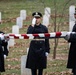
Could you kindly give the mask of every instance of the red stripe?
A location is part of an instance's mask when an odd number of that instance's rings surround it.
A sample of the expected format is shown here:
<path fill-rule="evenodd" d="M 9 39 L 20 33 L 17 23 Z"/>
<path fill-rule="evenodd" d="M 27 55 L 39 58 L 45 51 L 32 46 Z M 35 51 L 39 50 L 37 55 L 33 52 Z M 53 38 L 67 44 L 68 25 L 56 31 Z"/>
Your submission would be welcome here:
<path fill-rule="evenodd" d="M 56 32 L 56 37 L 60 37 L 62 34 L 61 32 Z"/>
<path fill-rule="evenodd" d="M 19 36 L 14 36 L 15 39 L 19 39 Z"/>
<path fill-rule="evenodd" d="M 29 39 L 29 35 L 28 37 L 27 34 L 22 34 L 20 35 L 24 37 L 24 39 Z"/>
<path fill-rule="evenodd" d="M 15 34 L 9 34 L 9 36 L 15 36 Z"/>
<path fill-rule="evenodd" d="M 35 38 L 38 37 L 40 36 L 37 34 L 32 34 Z"/>
<path fill-rule="evenodd" d="M 6 38 L 9 38 L 9 36 L 6 36 Z"/>
<path fill-rule="evenodd" d="M 14 34 L 9 34 L 9 36 L 13 36 L 15 39 L 19 39 L 19 36 L 17 36 Z"/>
<path fill-rule="evenodd" d="M 46 36 L 44 37 L 50 37 L 50 34 L 48 33 L 43 34 Z"/>

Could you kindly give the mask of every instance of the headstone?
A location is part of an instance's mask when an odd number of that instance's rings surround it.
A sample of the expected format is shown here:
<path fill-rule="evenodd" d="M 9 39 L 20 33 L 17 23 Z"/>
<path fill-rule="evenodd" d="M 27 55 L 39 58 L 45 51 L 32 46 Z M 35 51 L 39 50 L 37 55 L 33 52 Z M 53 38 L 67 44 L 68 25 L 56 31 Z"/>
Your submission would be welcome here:
<path fill-rule="evenodd" d="M 21 28 L 23 27 L 23 21 L 21 17 L 18 17 L 16 20 L 16 25 L 20 26 L 18 27 Z"/>
<path fill-rule="evenodd" d="M 73 5 L 72 4 L 69 8 L 69 31 L 71 32 L 75 23 L 74 12 L 75 14 L 75 6 Z M 69 45 L 70 47 L 70 42 Z"/>
<path fill-rule="evenodd" d="M 24 20 L 26 20 L 26 10 L 21 10 L 20 13 L 20 17 Z"/>
<path fill-rule="evenodd" d="M 15 25 L 12 27 L 12 33 L 17 34 L 19 34 L 19 26 Z"/>
<path fill-rule="evenodd" d="M 15 43 L 14 39 L 9 39 L 8 43 L 8 47 L 13 47 Z"/>
<path fill-rule="evenodd" d="M 69 31 L 72 31 L 72 29 L 75 23 L 74 12 L 75 14 L 75 6 L 73 5 L 72 4 L 69 8 Z"/>
<path fill-rule="evenodd" d="M 31 75 L 31 70 L 26 68 L 25 69 L 26 63 L 27 55 L 23 55 L 21 58 L 21 75 Z"/>
<path fill-rule="evenodd" d="M 75 22 L 74 21 L 70 21 L 69 24 L 69 31 L 71 32 L 73 28 L 73 27 L 75 24 Z"/>
<path fill-rule="evenodd" d="M 49 17 L 45 15 L 43 15 L 43 20 L 42 24 L 46 26 L 47 28 L 49 24 Z"/>
<path fill-rule="evenodd" d="M 49 7 L 46 7 L 44 12 L 46 16 L 47 15 L 50 19 L 51 9 Z"/>
<path fill-rule="evenodd" d="M 75 6 L 73 5 L 72 4 L 69 8 L 69 20 L 71 21 L 75 21 L 74 15 L 75 11 Z"/>
<path fill-rule="evenodd" d="M 7 48 L 9 52 L 9 43 L 7 47 Z"/>
<path fill-rule="evenodd" d="M 0 13 L 0 24 L 1 22 L 1 11 Z"/>
<path fill-rule="evenodd" d="M 19 34 L 19 26 L 15 25 L 13 26 L 12 27 L 12 33 L 15 34 Z M 14 46 L 15 42 L 15 40 L 13 39 L 9 39 L 8 44 L 9 48 L 10 47 Z"/>
<path fill-rule="evenodd" d="M 27 48 L 27 53 L 28 55 L 29 48 Z"/>

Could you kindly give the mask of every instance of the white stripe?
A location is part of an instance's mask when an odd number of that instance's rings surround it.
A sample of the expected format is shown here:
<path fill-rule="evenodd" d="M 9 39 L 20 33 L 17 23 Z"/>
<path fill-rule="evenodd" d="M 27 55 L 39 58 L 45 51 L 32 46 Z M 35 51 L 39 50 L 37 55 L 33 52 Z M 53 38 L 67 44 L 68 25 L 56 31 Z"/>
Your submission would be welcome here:
<path fill-rule="evenodd" d="M 24 36 L 19 36 L 19 39 L 24 39 Z"/>
<path fill-rule="evenodd" d="M 22 35 L 20 34 L 15 34 L 15 36 L 20 37 Z"/>
<path fill-rule="evenodd" d="M 33 34 L 27 34 L 28 37 L 33 37 Z"/>
<path fill-rule="evenodd" d="M 50 37 L 55 37 L 56 35 L 56 33 L 50 33 Z"/>
<path fill-rule="evenodd" d="M 14 36 L 9 36 L 9 38 L 14 39 Z"/>
<path fill-rule="evenodd" d="M 34 39 L 34 36 L 30 36 L 29 39 Z"/>
<path fill-rule="evenodd" d="M 33 39 L 34 38 L 33 34 L 28 34 L 26 35 L 30 38 L 28 39 Z"/>
<path fill-rule="evenodd" d="M 38 34 L 40 38 L 41 37 L 45 37 L 45 35 L 43 34 Z"/>
<path fill-rule="evenodd" d="M 61 34 L 61 38 L 63 35 L 63 37 L 67 35 L 65 34 L 68 32 L 61 32 L 62 36 Z"/>

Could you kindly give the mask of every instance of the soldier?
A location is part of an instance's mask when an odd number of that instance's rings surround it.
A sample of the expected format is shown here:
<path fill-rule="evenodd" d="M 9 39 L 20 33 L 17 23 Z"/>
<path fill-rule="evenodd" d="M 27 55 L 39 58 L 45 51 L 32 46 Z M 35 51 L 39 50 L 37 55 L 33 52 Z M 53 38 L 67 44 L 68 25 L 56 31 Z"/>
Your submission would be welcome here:
<path fill-rule="evenodd" d="M 67 40 L 69 41 L 67 42 L 71 42 L 70 47 L 68 58 L 67 68 L 73 69 L 72 70 L 73 75 L 76 75 L 76 57 L 75 59 L 76 55 L 76 40 L 75 42 L 76 38 L 76 34 L 69 34 L 64 38 Z M 72 32 L 76 32 L 76 22 L 75 25 L 74 24 Z M 76 18 L 76 11 L 74 14 L 75 20 Z"/>
<path fill-rule="evenodd" d="M 4 61 L 4 57 L 5 59 L 7 55 L 8 57 L 8 50 L 7 46 L 8 44 L 7 40 L 4 39 L 4 37 L 3 35 L 1 40 L 1 36 L 0 39 L 0 72 L 5 72 Z M 4 34 L 4 32 L 0 31 L 0 34 Z"/>
<path fill-rule="evenodd" d="M 45 38 L 46 39 L 40 39 L 36 38 L 32 40 L 30 44 L 29 51 L 27 57 L 26 68 L 27 68 L 31 69 L 32 75 L 37 75 L 37 71 L 38 71 L 38 75 L 42 75 L 43 73 L 43 69 L 47 68 L 46 67 L 47 61 L 47 56 L 50 51 L 49 52 L 50 48 L 49 43 L 49 39 Z M 39 12 L 35 12 L 31 15 L 33 16 L 32 25 L 29 26 L 27 32 L 27 34 L 33 34 L 44 33 L 48 33 L 48 31 L 47 27 L 41 24 L 42 14 Z"/>

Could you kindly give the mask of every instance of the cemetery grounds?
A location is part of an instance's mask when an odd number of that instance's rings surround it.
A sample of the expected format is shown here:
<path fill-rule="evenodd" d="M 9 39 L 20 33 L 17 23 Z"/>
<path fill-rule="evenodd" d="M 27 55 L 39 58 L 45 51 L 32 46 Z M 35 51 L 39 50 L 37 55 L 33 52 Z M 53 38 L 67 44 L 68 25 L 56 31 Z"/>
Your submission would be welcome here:
<path fill-rule="evenodd" d="M 24 9 L 25 11 L 26 9 L 27 15 L 26 21 L 25 19 L 23 23 L 23 29 L 22 27 L 19 31 L 20 34 L 25 33 L 26 33 L 28 27 L 31 23 L 32 18 L 31 16 L 32 12 L 37 11 L 43 12 L 41 13 L 44 14 L 44 9 L 45 7 L 49 7 L 51 8 L 51 12 L 50 23 L 48 27 L 49 31 L 50 32 L 54 32 L 54 28 L 55 28 L 54 24 L 55 18 L 55 7 L 53 2 L 55 1 L 53 0 L 0 0 L 0 12 L 2 12 L 2 23 L 0 25 L 0 30 L 5 32 L 6 33 L 11 33 L 12 31 L 12 26 L 16 24 L 16 19 L 20 14 L 20 10 Z M 56 59 L 53 59 L 54 45 L 55 45 L 54 40 L 55 39 L 52 39 L 48 40 L 50 41 L 50 48 L 51 46 L 50 54 L 48 56 L 47 68 L 48 69 L 44 70 L 44 75 L 71 75 L 71 71 L 66 68 L 68 56 L 69 46 L 68 42 L 65 40 L 63 39 L 65 38 L 60 38 L 59 40 L 58 38 L 58 43 L 56 51 Z M 29 47 L 29 44 L 31 40 L 27 39 L 21 40 L 22 39 L 18 39 L 16 40 L 15 41 L 15 46 L 9 48 L 9 55 L 5 61 L 5 64 L 6 72 L 2 73 L 2 75 L 21 75 L 21 56 L 26 55 L 27 53 L 26 49 Z M 69 1 L 67 0 L 56 0 L 57 4 L 58 4 L 56 8 L 57 12 L 56 17 L 56 31 L 69 31 L 69 18 L 68 16 L 69 12 L 68 14 L 69 7 L 70 5 L 76 3 L 76 1 L 74 0 L 70 1 L 65 8 L 65 3 Z M 65 9 L 63 7 L 64 5 Z"/>

